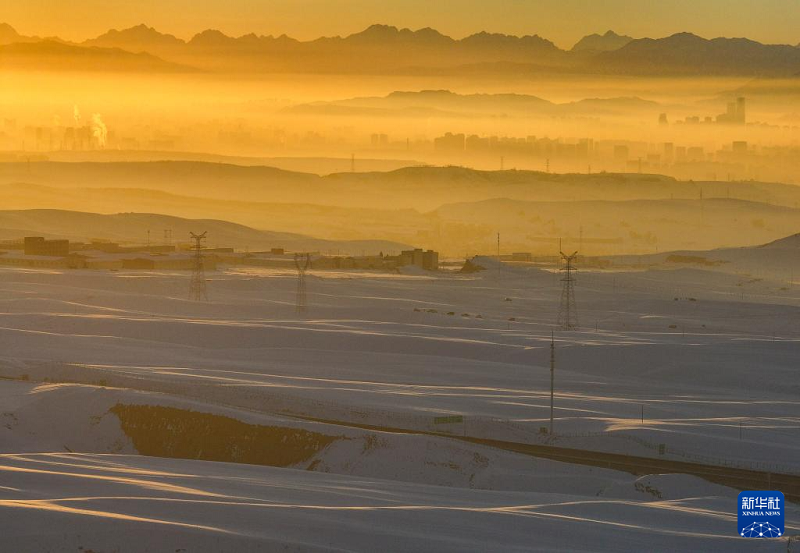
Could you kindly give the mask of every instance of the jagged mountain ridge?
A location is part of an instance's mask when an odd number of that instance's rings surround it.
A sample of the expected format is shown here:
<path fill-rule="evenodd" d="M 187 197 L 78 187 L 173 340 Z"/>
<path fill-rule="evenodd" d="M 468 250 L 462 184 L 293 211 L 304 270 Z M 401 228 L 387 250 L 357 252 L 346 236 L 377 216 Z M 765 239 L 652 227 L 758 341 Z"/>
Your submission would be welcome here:
<path fill-rule="evenodd" d="M 800 48 L 789 45 L 768 45 L 744 38 L 722 38 L 706 39 L 690 33 L 679 33 L 668 37 L 635 39 L 609 31 L 603 35 L 590 35 L 580 40 L 570 52 L 535 34 L 522 36 L 482 32 L 459 39 L 452 38 L 430 28 L 414 30 L 386 25 L 372 25 L 363 31 L 346 36 L 322 37 L 308 41 L 300 41 L 284 35 L 278 37 L 248 34 L 234 38 L 214 29 L 202 31 L 187 41 L 142 24 L 124 30 L 112 30 L 76 45 L 56 38 L 44 39 L 20 36 L 10 25 L 0 24 L 0 44 L 35 43 L 45 40 L 78 48 L 118 49 L 126 52 L 150 54 L 176 66 L 219 72 L 285 72 L 289 71 L 365 73 L 429 71 L 439 69 L 457 69 L 470 72 L 504 69 L 512 73 L 526 67 L 534 71 L 563 70 L 576 72 L 638 74 L 696 74 L 794 76 L 800 74 Z"/>

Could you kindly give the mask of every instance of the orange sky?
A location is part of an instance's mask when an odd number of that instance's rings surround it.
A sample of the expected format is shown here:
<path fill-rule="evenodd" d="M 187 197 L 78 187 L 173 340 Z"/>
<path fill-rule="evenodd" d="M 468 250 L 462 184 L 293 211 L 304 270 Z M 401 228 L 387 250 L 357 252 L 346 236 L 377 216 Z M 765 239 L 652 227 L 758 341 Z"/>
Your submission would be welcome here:
<path fill-rule="evenodd" d="M 641 0 L 451 0 L 444 2 L 425 0 L 32 0 L 13 1 L 7 0 L 0 17 L 24 34 L 57 35 L 75 41 L 98 35 L 110 28 L 122 28 L 144 23 L 184 38 L 206 28 L 216 28 L 233 35 L 255 32 L 259 34 L 288 34 L 300 39 L 356 32 L 373 23 L 383 23 L 414 28 L 430 26 L 456 38 L 482 30 L 514 34 L 538 34 L 568 48 L 583 35 L 610 29 L 634 36 L 662 36 L 686 30 L 705 36 L 746 36 L 763 42 L 800 43 L 800 0 L 672 0 L 665 2 Z"/>

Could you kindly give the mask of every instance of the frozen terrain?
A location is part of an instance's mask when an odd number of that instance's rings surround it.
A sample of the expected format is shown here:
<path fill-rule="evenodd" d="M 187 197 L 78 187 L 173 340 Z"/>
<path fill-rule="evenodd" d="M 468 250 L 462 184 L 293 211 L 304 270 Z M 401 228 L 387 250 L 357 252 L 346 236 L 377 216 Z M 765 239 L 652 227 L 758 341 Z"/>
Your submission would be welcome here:
<path fill-rule="evenodd" d="M 573 493 L 495 492 L 436 486 L 264 467 L 122 455 L 30 454 L 0 456 L 0 501 L 4 546 L 12 550 L 121 551 L 538 551 L 638 551 L 786 551 L 786 540 L 747 540 L 734 538 L 736 522 L 730 507 L 736 498 L 705 495 L 706 488 L 678 481 L 700 497 L 669 499 L 617 497 L 591 497 Z"/>
<path fill-rule="evenodd" d="M 281 271 L 228 269 L 208 274 L 209 303 L 187 301 L 187 273 L 0 270 L 0 377 L 0 421 L 0 528 L 16 548 L 35 537 L 39 549 L 172 550 L 462 550 L 787 550 L 786 539 L 754 543 L 735 538 L 736 490 L 685 475 L 636 476 L 611 470 L 549 461 L 457 440 L 463 435 L 657 457 L 659 443 L 666 446 L 664 457 L 796 474 L 800 471 L 800 291 L 793 285 L 702 268 L 580 273 L 576 292 L 581 328 L 574 332 L 556 331 L 555 437 L 539 433 L 549 424 L 550 344 L 560 293 L 558 275 L 529 266 L 503 266 L 483 258 L 487 270 L 476 274 L 310 272 L 307 317 L 294 314 L 295 276 Z M 787 535 L 799 533 L 797 508 L 789 508 Z M 261 445 L 234 441 L 238 434 L 261 436 Z M 204 435 L 229 434 L 225 443 L 204 443 Z M 435 417 L 463 415 L 463 422 L 443 423 Z M 405 434 L 367 428 L 407 429 Z M 130 536 L 145 536 L 133 546 Z"/>

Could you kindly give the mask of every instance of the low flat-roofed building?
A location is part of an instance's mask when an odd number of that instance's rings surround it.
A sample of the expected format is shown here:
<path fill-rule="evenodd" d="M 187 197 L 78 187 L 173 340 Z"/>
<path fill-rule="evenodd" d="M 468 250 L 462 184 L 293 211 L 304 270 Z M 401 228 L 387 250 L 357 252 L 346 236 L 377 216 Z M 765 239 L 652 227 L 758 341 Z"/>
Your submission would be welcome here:
<path fill-rule="evenodd" d="M 0 256 L 0 265 L 5 266 L 31 268 L 51 268 L 66 269 L 70 268 L 67 257 L 46 256 L 32 255 L 6 254 Z"/>
<path fill-rule="evenodd" d="M 43 237 L 25 237 L 23 242 L 25 255 L 36 256 L 48 256 L 63 257 L 69 254 L 69 240 L 47 240 Z"/>
<path fill-rule="evenodd" d="M 412 250 L 403 250 L 397 258 L 398 266 L 406 266 L 413 265 L 428 270 L 438 270 L 439 266 L 439 253 L 433 250 L 428 250 L 426 251 L 419 248 Z"/>

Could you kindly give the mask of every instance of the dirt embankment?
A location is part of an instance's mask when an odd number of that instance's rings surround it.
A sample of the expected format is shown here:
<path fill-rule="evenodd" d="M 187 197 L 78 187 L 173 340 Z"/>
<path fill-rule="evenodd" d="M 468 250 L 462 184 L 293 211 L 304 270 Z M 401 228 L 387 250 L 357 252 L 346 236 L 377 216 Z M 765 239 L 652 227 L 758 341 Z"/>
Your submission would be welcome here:
<path fill-rule="evenodd" d="M 242 463 L 286 467 L 307 461 L 335 441 L 346 438 L 342 436 L 331 436 L 296 428 L 248 424 L 225 416 L 161 406 L 141 405 L 128 405 L 119 403 L 110 409 L 120 420 L 122 430 L 132 441 L 134 446 L 140 454 L 151 456 Z"/>

